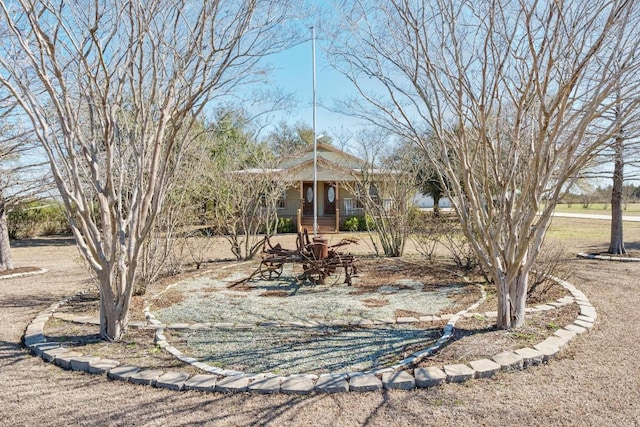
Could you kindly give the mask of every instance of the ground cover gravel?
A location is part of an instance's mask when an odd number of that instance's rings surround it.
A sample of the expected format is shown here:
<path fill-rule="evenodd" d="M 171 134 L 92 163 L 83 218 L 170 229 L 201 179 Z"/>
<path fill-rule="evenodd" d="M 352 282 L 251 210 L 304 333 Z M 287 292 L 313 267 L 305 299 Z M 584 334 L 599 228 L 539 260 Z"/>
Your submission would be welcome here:
<path fill-rule="evenodd" d="M 210 325 L 223 322 L 248 325 L 244 328 L 212 328 L 171 332 L 168 338 L 182 353 L 214 366 L 247 372 L 270 372 L 278 374 L 344 372 L 362 371 L 385 367 L 406 357 L 412 352 L 429 347 L 442 335 L 440 323 L 336 327 L 329 327 L 331 322 L 384 321 L 393 322 L 401 314 L 409 313 L 415 316 L 426 316 L 452 310 L 456 304 L 454 296 L 475 287 L 469 284 L 453 284 L 438 287 L 426 286 L 422 281 L 408 278 L 390 278 L 377 287 L 363 289 L 362 283 L 370 283 L 371 275 L 364 273 L 355 278 L 352 287 L 341 284 L 317 284 L 296 280 L 296 265 L 287 265 L 279 279 L 265 280 L 259 276 L 238 285 L 239 280 L 248 277 L 257 267 L 257 263 L 246 263 L 239 267 L 230 268 L 226 273 L 219 270 L 171 285 L 170 290 L 179 302 L 155 310 L 151 299 L 151 309 L 156 319 L 166 324 L 186 323 L 204 323 Z M 318 323 L 317 327 L 289 327 L 286 322 Z M 162 301 L 164 291 L 157 296 Z M 272 326 L 259 326 L 262 322 Z"/>
<path fill-rule="evenodd" d="M 338 373 L 364 371 L 387 366 L 407 356 L 409 349 L 419 347 L 424 348 L 434 343 L 441 334 L 441 329 L 410 326 L 388 325 L 371 327 L 326 327 L 304 328 L 278 327 L 257 327 L 249 329 L 219 329 L 175 332 L 169 337 L 172 344 L 187 355 L 214 366 L 251 373 L 268 372 L 281 375 L 302 373 L 317 374 L 332 372 Z"/>
<path fill-rule="evenodd" d="M 409 311 L 421 315 L 435 314 L 454 306 L 453 296 L 463 291 L 466 285 L 454 284 L 426 291 L 424 282 L 408 279 L 401 279 L 377 288 L 375 293 L 361 292 L 358 283 L 367 279 L 362 277 L 354 279 L 354 286 L 336 285 L 313 285 L 308 282 L 298 283 L 286 269 L 280 279 L 267 281 L 256 278 L 240 286 L 232 286 L 234 282 L 249 274 L 256 266 L 248 264 L 244 272 L 231 272 L 228 276 L 215 278 L 204 276 L 184 281 L 172 286 L 172 291 L 181 292 L 182 302 L 155 310 L 151 299 L 151 310 L 157 319 L 165 323 L 189 322 L 194 323 L 236 322 L 241 323 L 276 322 L 303 322 L 314 321 L 327 323 L 336 320 L 352 321 L 359 319 L 377 320 L 395 318 L 397 310 Z"/>

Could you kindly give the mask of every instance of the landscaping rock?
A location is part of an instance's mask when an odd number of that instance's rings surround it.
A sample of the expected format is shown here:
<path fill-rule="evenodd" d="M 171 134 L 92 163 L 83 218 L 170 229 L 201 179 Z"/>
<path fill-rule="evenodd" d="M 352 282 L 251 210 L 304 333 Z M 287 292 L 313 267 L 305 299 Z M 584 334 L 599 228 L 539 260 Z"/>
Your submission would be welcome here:
<path fill-rule="evenodd" d="M 524 367 L 524 362 L 523 357 L 513 352 L 509 351 L 505 351 L 498 354 L 494 355 L 492 359 L 498 364 L 502 367 L 502 370 L 520 370 Z"/>
<path fill-rule="evenodd" d="M 593 323 L 591 322 L 586 321 L 577 319 L 574 322 L 575 325 L 582 327 L 586 329 L 590 329 L 593 327 Z"/>
<path fill-rule="evenodd" d="M 376 376 L 372 374 L 357 373 L 350 375 L 349 381 L 349 387 L 350 391 L 363 392 L 380 390 L 383 388 L 383 384 L 381 380 Z"/>
<path fill-rule="evenodd" d="M 215 390 L 221 392 L 225 393 L 229 393 L 244 392 L 248 390 L 249 384 L 249 378 L 244 376 L 239 375 L 237 376 L 229 376 L 217 381 Z"/>
<path fill-rule="evenodd" d="M 280 391 L 281 384 L 284 379 L 278 376 L 269 377 L 259 378 L 255 380 L 249 384 L 249 391 L 261 393 L 266 394 L 276 393 Z"/>
<path fill-rule="evenodd" d="M 535 345 L 534 344 L 534 349 L 538 351 L 543 354 L 543 361 L 547 361 L 556 356 L 559 351 L 560 351 L 560 347 L 552 343 L 544 341 Z"/>
<path fill-rule="evenodd" d="M 415 388 L 415 378 L 406 371 L 397 371 L 395 372 L 387 373 L 383 374 L 382 379 L 382 383 L 385 389 L 393 389 L 410 390 Z"/>
<path fill-rule="evenodd" d="M 283 393 L 292 394 L 307 394 L 311 393 L 314 389 L 314 382 L 312 378 L 304 376 L 292 376 L 286 378 L 281 384 L 280 388 Z"/>
<path fill-rule="evenodd" d="M 64 369 L 71 369 L 71 359 L 83 356 L 83 354 L 79 352 L 73 351 L 69 351 L 59 355 L 55 357 L 54 362 L 57 366 L 59 366 Z"/>
<path fill-rule="evenodd" d="M 471 361 L 469 364 L 475 372 L 475 378 L 487 378 L 491 377 L 497 373 L 501 369 L 501 365 L 500 365 L 493 361 L 488 359 L 478 359 L 480 360 Z"/>
<path fill-rule="evenodd" d="M 326 393 L 330 393 L 345 392 L 349 391 L 349 385 L 343 374 L 322 374 L 318 379 L 315 386 L 316 391 Z"/>
<path fill-rule="evenodd" d="M 523 358 L 524 366 L 525 367 L 533 366 L 541 363 L 544 361 L 544 357 L 543 353 L 538 350 L 530 348 L 523 348 L 515 350 L 515 353 Z"/>
<path fill-rule="evenodd" d="M 89 370 L 90 363 L 100 360 L 100 358 L 95 356 L 83 356 L 79 357 L 75 357 L 70 360 L 70 368 L 75 371 L 81 371 L 88 372 Z"/>
<path fill-rule="evenodd" d="M 565 329 L 576 334 L 582 334 L 586 332 L 588 330 L 587 329 L 581 326 L 574 324 L 569 324 L 564 327 L 564 329 Z"/>
<path fill-rule="evenodd" d="M 557 346 L 559 349 L 563 349 L 567 345 L 570 340 L 566 338 L 562 338 L 556 335 L 553 335 L 548 337 L 541 343 L 546 343 Z M 537 349 L 536 345 L 533 347 Z"/>
<path fill-rule="evenodd" d="M 467 365 L 461 364 L 454 364 L 450 365 L 445 365 L 443 368 L 449 382 L 463 382 L 473 378 L 475 375 L 475 371 Z"/>
<path fill-rule="evenodd" d="M 60 344 L 56 342 L 45 342 L 41 343 L 37 343 L 30 345 L 29 346 L 30 350 L 38 357 L 42 357 L 44 351 L 49 350 L 60 347 Z"/>
<path fill-rule="evenodd" d="M 111 370 L 119 366 L 119 362 L 113 360 L 100 358 L 96 361 L 89 362 L 88 372 L 92 374 L 103 374 L 107 373 Z"/>
<path fill-rule="evenodd" d="M 155 385 L 159 388 L 164 388 L 172 390 L 179 391 L 183 389 L 186 381 L 188 380 L 189 376 L 187 373 L 181 372 L 174 372 L 170 371 L 158 377 Z"/>
<path fill-rule="evenodd" d="M 573 339 L 577 335 L 576 332 L 565 329 L 559 329 L 555 331 L 553 335 L 563 338 L 567 339 L 569 341 Z"/>
<path fill-rule="evenodd" d="M 425 368 L 415 368 L 414 373 L 415 383 L 417 387 L 426 388 L 436 386 L 442 383 L 446 380 L 447 376 L 445 372 L 440 369 L 436 367 L 427 367 Z"/>
<path fill-rule="evenodd" d="M 129 382 L 136 384 L 147 385 L 155 385 L 159 377 L 165 373 L 161 370 L 151 369 L 146 369 L 132 374 L 129 378 Z"/>
<path fill-rule="evenodd" d="M 72 350 L 66 347 L 57 346 L 59 347 L 55 347 L 47 349 L 42 351 L 42 355 L 41 356 L 45 361 L 49 362 L 53 362 L 57 356 L 61 355 Z"/>
<path fill-rule="evenodd" d="M 135 366 L 125 365 L 126 366 L 121 366 L 111 369 L 108 373 L 108 377 L 115 380 L 119 380 L 128 381 L 129 378 L 140 371 L 140 368 Z"/>
<path fill-rule="evenodd" d="M 213 375 L 205 374 L 198 374 L 188 379 L 184 384 L 184 390 L 191 390 L 203 392 L 213 392 L 216 386 L 217 376 Z"/>

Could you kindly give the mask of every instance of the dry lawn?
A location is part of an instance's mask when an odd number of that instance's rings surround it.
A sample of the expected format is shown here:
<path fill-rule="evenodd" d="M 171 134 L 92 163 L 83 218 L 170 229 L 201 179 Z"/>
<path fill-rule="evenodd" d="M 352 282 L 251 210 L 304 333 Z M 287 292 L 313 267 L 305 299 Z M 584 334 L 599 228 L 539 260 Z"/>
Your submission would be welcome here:
<path fill-rule="evenodd" d="M 520 372 L 500 374 L 490 380 L 475 380 L 462 384 L 447 384 L 434 389 L 355 394 L 295 396 L 277 395 L 181 393 L 111 381 L 104 377 L 66 371 L 32 356 L 21 346 L 20 340 L 26 326 L 38 312 L 62 297 L 71 295 L 91 285 L 87 272 L 78 262 L 78 252 L 66 239 L 38 239 L 15 244 L 13 254 L 17 266 L 38 266 L 49 270 L 45 275 L 0 280 L 0 421 L 0 425 L 317 425 L 335 426 L 368 425 L 374 426 L 437 425 L 448 426 L 507 425 L 640 426 L 640 368 L 636 360 L 640 349 L 640 263 L 624 263 L 583 260 L 571 257 L 569 261 L 575 272 L 570 281 L 584 291 L 598 311 L 598 322 L 592 331 L 577 338 L 553 362 Z M 606 222 L 557 219 L 549 235 L 564 242 L 570 252 L 603 250 L 602 230 L 607 228 Z M 629 248 L 640 250 L 640 223 L 630 224 L 625 229 Z M 462 360 L 481 351 L 477 346 L 460 346 L 457 350 L 452 344 L 450 358 Z M 525 330 L 502 342 L 494 342 L 495 348 L 509 347 L 512 343 L 534 338 Z M 489 327 L 478 318 L 460 328 L 469 331 Z M 535 330 L 547 327 L 553 320 L 532 320 Z M 224 259 L 229 255 L 221 248 L 212 258 Z M 167 368 L 173 366 L 171 360 L 165 360 Z M 80 335 L 92 332 L 79 330 Z M 557 313 L 562 317 L 571 313 Z"/>

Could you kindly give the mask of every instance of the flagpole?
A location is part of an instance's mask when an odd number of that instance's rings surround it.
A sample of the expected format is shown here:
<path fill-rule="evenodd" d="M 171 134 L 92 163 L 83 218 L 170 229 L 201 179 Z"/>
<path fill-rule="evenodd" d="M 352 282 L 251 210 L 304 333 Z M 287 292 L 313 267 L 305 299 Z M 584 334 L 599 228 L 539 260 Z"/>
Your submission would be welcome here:
<path fill-rule="evenodd" d="M 316 60 L 315 37 L 315 27 L 311 25 L 312 37 L 312 73 L 313 95 L 312 105 L 313 123 L 313 150 L 314 155 L 313 166 L 313 193 L 314 191 L 313 200 L 313 216 L 314 214 L 313 223 L 313 234 L 316 238 L 318 231 L 318 225 L 317 218 L 318 214 L 317 189 L 318 184 L 317 181 L 317 146 L 316 123 Z"/>

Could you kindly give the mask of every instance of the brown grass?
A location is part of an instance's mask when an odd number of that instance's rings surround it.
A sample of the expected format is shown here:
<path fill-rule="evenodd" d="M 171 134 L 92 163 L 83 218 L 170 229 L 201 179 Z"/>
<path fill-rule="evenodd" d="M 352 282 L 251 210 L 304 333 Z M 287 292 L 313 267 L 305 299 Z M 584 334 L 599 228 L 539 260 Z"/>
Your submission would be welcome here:
<path fill-rule="evenodd" d="M 577 259 L 575 253 L 601 250 L 605 243 L 600 235 L 607 221 L 555 219 L 548 238 L 560 238 L 567 246 L 567 261 L 576 271 L 570 281 L 585 293 L 598 311 L 598 320 L 593 330 L 576 338 L 557 358 L 546 364 L 520 372 L 502 373 L 489 380 L 475 380 L 462 384 L 446 384 L 435 389 L 423 390 L 300 396 L 277 395 L 180 393 L 112 381 L 103 377 L 62 370 L 30 355 L 20 345 L 20 339 L 27 325 L 39 312 L 64 296 L 72 295 L 90 286 L 86 270 L 76 263 L 78 251 L 63 239 L 35 239 L 12 250 L 16 266 L 36 264 L 49 270 L 46 275 L 0 280 L 0 403 L 0 425 L 143 425 L 147 426 L 195 425 L 392 426 L 435 424 L 441 426 L 515 425 L 594 426 L 637 426 L 640 422 L 640 391 L 635 361 L 640 350 L 640 281 L 640 264 L 596 261 Z M 443 350 L 440 356 L 460 345 L 456 358 L 483 354 L 485 344 L 461 338 Z M 626 238 L 631 248 L 640 249 L 640 223 L 627 223 L 625 227 Z M 517 335 L 503 336 L 504 345 L 526 344 L 535 332 L 527 329 Z M 557 321 L 541 317 L 527 323 L 544 327 Z M 459 323 L 460 329 L 476 330 L 483 327 L 483 323 Z M 213 256 L 228 257 L 222 245 Z M 366 251 L 366 244 L 359 244 L 355 250 Z M 465 340 L 469 343 L 463 352 L 461 345 Z"/>

